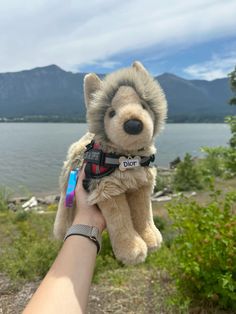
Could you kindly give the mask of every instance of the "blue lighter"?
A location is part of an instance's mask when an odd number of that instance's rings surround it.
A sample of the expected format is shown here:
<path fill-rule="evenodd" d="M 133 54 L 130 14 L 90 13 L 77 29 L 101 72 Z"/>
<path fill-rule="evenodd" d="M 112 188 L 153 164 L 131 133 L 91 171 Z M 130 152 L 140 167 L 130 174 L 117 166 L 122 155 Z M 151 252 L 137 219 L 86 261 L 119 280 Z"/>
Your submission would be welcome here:
<path fill-rule="evenodd" d="M 65 206 L 70 208 L 74 206 L 73 205 L 75 195 L 75 191 L 78 178 L 79 174 L 79 168 L 74 168 L 76 169 L 71 170 L 69 175 L 67 189 L 66 193 Z"/>

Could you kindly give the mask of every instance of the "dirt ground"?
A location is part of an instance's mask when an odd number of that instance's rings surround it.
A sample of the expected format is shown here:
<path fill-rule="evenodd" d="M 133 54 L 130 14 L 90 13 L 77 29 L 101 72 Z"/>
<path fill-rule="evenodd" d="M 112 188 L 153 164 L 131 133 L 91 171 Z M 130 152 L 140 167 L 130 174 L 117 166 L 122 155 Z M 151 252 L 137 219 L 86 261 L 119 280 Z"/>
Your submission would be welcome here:
<path fill-rule="evenodd" d="M 122 270 L 115 270 L 122 273 L 123 282 L 114 282 L 113 280 L 109 280 L 109 274 L 104 274 L 104 278 L 101 277 L 100 283 L 91 286 L 88 308 L 88 314 L 95 314 L 110 313 L 119 314 L 123 313 L 136 314 L 152 314 L 157 313 L 161 314 L 172 313 L 170 309 L 166 309 L 163 301 L 168 291 L 167 285 L 169 280 L 168 276 L 164 273 L 145 270 L 140 269 L 139 271 L 133 270 Z M 39 281 L 26 283 L 19 288 L 13 286 L 10 282 L 4 275 L 0 275 L 0 314 L 20 314 L 38 286 L 40 282 Z M 162 289 L 158 289 L 157 282 L 162 282 Z M 126 274 L 123 272 L 129 272 Z"/>
<path fill-rule="evenodd" d="M 167 302 L 168 296 L 172 294 L 174 288 L 167 273 L 163 271 L 158 271 L 143 269 L 139 267 L 138 269 L 119 269 L 102 274 L 98 284 L 92 284 L 90 292 L 87 314 L 90 314 L 177 314 L 236 314 L 232 311 L 223 311 L 215 309 L 210 310 L 209 308 L 205 309 L 201 306 L 192 307 L 188 312 L 186 309 L 176 309 L 174 305 Z M 40 281 L 30 282 L 24 284 L 18 287 L 14 287 L 8 279 L 4 275 L 0 274 L 0 314 L 20 314 L 30 299 L 40 283 Z M 116 280 L 120 276 L 121 280 Z"/>

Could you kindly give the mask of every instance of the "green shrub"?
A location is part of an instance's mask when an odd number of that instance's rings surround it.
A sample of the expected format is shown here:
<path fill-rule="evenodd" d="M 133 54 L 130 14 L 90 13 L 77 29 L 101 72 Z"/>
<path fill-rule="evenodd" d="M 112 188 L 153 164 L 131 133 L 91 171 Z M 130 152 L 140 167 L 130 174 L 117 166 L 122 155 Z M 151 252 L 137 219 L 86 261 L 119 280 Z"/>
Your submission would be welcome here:
<path fill-rule="evenodd" d="M 176 169 L 176 171 L 174 175 L 173 184 L 174 189 L 178 191 L 187 191 L 195 189 L 201 189 L 203 186 L 200 172 L 192 159 L 190 154 L 187 153 L 184 158 L 184 160 L 179 163 Z"/>
<path fill-rule="evenodd" d="M 44 277 L 51 265 L 55 258 L 57 254 L 58 248 L 55 244 L 55 241 L 47 239 L 41 239 L 35 234 L 31 233 L 31 236 L 20 236 L 14 243 L 14 249 L 10 248 L 6 250 L 3 258 L 1 258 L 0 264 L 2 269 L 13 279 L 16 280 L 23 279 L 32 280 Z"/>
<path fill-rule="evenodd" d="M 8 213 L 7 217 L 3 217 L 0 219 L 5 221 L 5 224 L 1 240 L 0 271 L 6 273 L 14 280 L 20 280 L 24 279 L 31 280 L 43 277 L 47 272 L 55 258 L 61 244 L 54 240 L 52 234 L 52 226 L 54 218 L 54 215 L 47 215 L 47 216 L 31 213 L 20 212 L 18 213 Z"/>
<path fill-rule="evenodd" d="M 207 175 L 205 174 L 221 177 L 230 178 L 235 176 L 236 174 L 236 151 L 234 148 L 230 147 L 224 147 L 218 146 L 220 147 L 202 147 L 201 151 L 206 154 L 205 158 L 201 161 L 201 170 L 203 175 Z"/>
<path fill-rule="evenodd" d="M 225 170 L 222 147 L 202 147 L 201 150 L 205 154 L 205 158 L 200 161 L 200 168 L 204 176 L 205 175 L 211 175 L 219 177 L 222 176 Z"/>
<path fill-rule="evenodd" d="M 234 177 L 236 174 L 236 149 L 234 148 L 228 148 L 228 149 L 224 151 L 224 157 L 226 173 L 226 176 L 230 177 Z"/>
<path fill-rule="evenodd" d="M 167 186 L 167 184 L 165 178 L 159 175 L 157 175 L 155 189 L 154 187 L 154 192 L 161 191 Z"/>
<path fill-rule="evenodd" d="M 225 118 L 225 122 L 229 125 L 231 131 L 232 137 L 230 139 L 229 143 L 231 147 L 232 148 L 236 149 L 236 116 L 228 116 Z"/>
<path fill-rule="evenodd" d="M 30 212 L 27 212 L 23 210 L 18 210 L 20 211 L 17 211 L 14 218 L 15 222 L 25 221 L 29 219 Z"/>
<path fill-rule="evenodd" d="M 229 141 L 229 146 L 225 147 L 221 146 L 215 147 L 202 147 L 201 151 L 202 150 L 206 155 L 203 161 L 202 166 L 203 174 L 207 172 L 209 174 L 215 176 L 223 177 L 228 178 L 234 177 L 236 174 L 236 120 L 236 116 L 229 116 L 225 118 L 225 122 L 229 125 L 231 132 L 232 136 Z"/>
<path fill-rule="evenodd" d="M 7 208 L 7 203 L 11 194 L 11 193 L 10 189 L 4 186 L 0 186 L 0 211 L 1 211 L 7 210 L 8 206 Z"/>
<path fill-rule="evenodd" d="M 154 219 L 154 223 L 157 228 L 161 231 L 163 231 L 165 229 L 166 225 L 166 220 L 164 218 L 157 216 L 155 216 Z"/>
<path fill-rule="evenodd" d="M 186 295 L 190 295 L 193 300 L 201 300 L 210 301 L 219 305 L 224 308 L 231 308 L 236 309 L 236 230 L 236 219 L 235 215 L 236 203 L 236 192 L 226 194 L 224 201 L 218 202 L 217 192 L 214 196 L 212 201 L 208 205 L 204 206 L 188 200 L 178 201 L 169 205 L 169 214 L 173 222 L 173 227 L 178 232 L 171 248 L 173 254 L 173 265 L 172 270 L 173 274 L 177 280 L 177 285 Z"/>
<path fill-rule="evenodd" d="M 155 192 L 161 191 L 167 188 L 171 187 L 172 181 L 172 174 L 171 172 L 167 173 L 162 173 L 161 171 L 157 171 L 156 183 L 154 191 Z"/>

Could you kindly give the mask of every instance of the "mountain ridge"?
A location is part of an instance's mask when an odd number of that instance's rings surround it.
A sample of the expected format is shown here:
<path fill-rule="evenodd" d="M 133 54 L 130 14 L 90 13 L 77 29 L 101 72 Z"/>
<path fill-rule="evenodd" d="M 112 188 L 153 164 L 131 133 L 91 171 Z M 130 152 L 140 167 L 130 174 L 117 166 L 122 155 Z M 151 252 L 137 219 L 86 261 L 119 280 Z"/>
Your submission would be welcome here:
<path fill-rule="evenodd" d="M 84 121 L 86 113 L 83 94 L 83 79 L 86 73 L 74 73 L 69 71 L 65 71 L 57 65 L 54 64 L 43 67 L 38 67 L 21 71 L 0 73 L 0 118 L 12 118 L 33 117 L 37 122 L 37 116 L 46 117 L 50 122 L 50 117 L 57 116 L 60 121 L 70 121 L 71 119 L 77 121 Z M 156 77 L 162 87 L 166 95 L 169 107 L 168 122 L 223 122 L 224 116 L 234 113 L 235 108 L 233 108 L 227 104 L 232 95 L 229 85 L 228 78 L 216 79 L 211 81 L 199 80 L 188 80 L 171 73 L 164 73 Z"/>

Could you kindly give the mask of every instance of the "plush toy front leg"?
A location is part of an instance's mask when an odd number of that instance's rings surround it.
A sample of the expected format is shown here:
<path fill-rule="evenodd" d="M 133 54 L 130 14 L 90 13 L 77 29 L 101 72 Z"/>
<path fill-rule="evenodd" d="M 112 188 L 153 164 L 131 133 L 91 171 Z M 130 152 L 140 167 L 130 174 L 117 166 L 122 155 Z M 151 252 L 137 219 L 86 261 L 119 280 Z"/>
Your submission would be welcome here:
<path fill-rule="evenodd" d="M 136 230 L 147 244 L 149 250 L 154 250 L 160 247 L 162 241 L 162 237 L 160 232 L 155 226 L 153 221 L 152 206 L 150 198 L 151 196 L 151 187 L 145 186 L 136 191 L 127 194 L 127 198 L 129 205 L 131 209 L 131 214 L 135 230 Z"/>
<path fill-rule="evenodd" d="M 114 196 L 110 199 L 97 203 L 102 212 L 106 221 L 108 230 L 114 253 L 117 259 L 121 261 L 125 264 L 136 264 L 144 261 L 146 257 L 147 253 L 147 248 L 146 244 L 139 235 L 134 229 L 130 213 L 130 209 L 125 194 L 120 194 L 119 196 Z"/>

